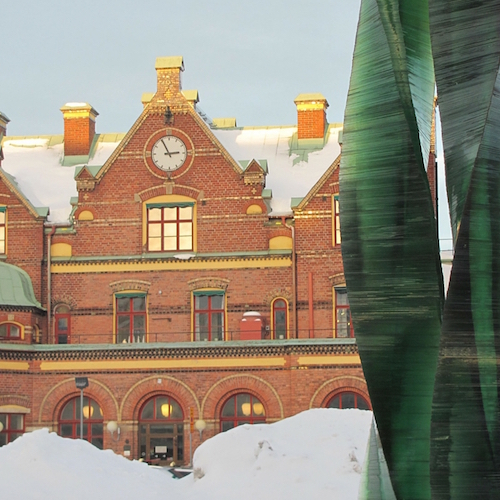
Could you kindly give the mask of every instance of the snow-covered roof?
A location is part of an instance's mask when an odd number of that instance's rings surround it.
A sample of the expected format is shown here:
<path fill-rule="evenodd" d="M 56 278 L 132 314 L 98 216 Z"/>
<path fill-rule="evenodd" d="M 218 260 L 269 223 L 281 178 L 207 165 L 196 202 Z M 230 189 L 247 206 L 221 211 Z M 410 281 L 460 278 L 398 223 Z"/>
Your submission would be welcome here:
<path fill-rule="evenodd" d="M 305 197 L 311 189 L 340 154 L 339 133 L 342 129 L 341 125 L 337 124 L 330 125 L 324 140 L 313 139 L 297 140 L 297 128 L 293 126 L 285 127 L 261 127 L 253 128 L 247 127 L 235 129 L 214 129 L 213 131 L 217 138 L 233 157 L 237 161 L 256 159 L 267 159 L 268 173 L 266 179 L 266 189 L 272 190 L 272 197 L 271 201 L 272 215 L 286 215 L 291 214 L 291 199 Z"/>
<path fill-rule="evenodd" d="M 76 182 L 74 176 L 76 166 L 62 166 L 64 153 L 63 136 L 15 137 L 5 137 L 2 144 L 2 148 L 4 156 L 1 167 L 4 171 L 13 176 L 18 188 L 34 207 L 49 207 L 50 211 L 48 218 L 49 222 L 58 223 L 68 222 L 72 207 L 70 203 L 71 197 L 77 196 Z M 118 145 L 117 134 L 112 134 L 109 142 L 105 140 L 97 140 L 94 155 L 90 158 L 87 165 L 103 165 Z"/>
<path fill-rule="evenodd" d="M 340 154 L 339 137 L 341 125 L 330 125 L 324 139 L 315 139 L 297 140 L 297 130 L 296 126 L 280 127 L 249 127 L 225 129 L 211 129 L 216 137 L 238 163 L 254 159 L 261 162 L 266 159 L 268 171 L 265 188 L 272 191 L 270 203 L 273 215 L 288 215 L 292 213 L 291 206 L 292 198 L 300 198 L 305 196 Z M 68 221 L 72 208 L 70 200 L 77 195 L 76 182 L 74 178 L 75 170 L 84 164 L 64 166 L 63 135 L 53 136 L 19 137 L 5 137 L 2 143 L 3 159 L 1 168 L 15 179 L 16 185 L 34 207 L 49 207 L 50 212 L 48 220 L 53 223 L 64 223 Z M 93 166 L 100 166 L 104 164 L 118 145 L 124 134 L 100 134 L 86 165 Z"/>

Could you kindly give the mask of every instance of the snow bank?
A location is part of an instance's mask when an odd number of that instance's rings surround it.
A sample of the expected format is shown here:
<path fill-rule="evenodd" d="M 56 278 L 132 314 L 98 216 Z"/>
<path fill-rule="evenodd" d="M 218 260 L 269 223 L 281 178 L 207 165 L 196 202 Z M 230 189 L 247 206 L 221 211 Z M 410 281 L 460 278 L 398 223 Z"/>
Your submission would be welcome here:
<path fill-rule="evenodd" d="M 372 412 L 359 410 L 316 409 L 307 411 L 282 421 L 267 425 L 246 425 L 217 435 L 204 443 L 197 449 L 194 459 L 195 474 L 176 481 L 166 470 L 150 467 L 141 462 L 128 460 L 108 450 L 100 451 L 85 441 L 65 439 L 45 429 L 26 434 L 9 445 L 0 448 L 0 479 L 2 498 L 37 500 L 85 500 L 89 498 L 131 500 L 139 498 L 189 500 L 199 499 L 208 500 L 241 500 L 308 499 L 357 500 L 361 478 L 361 471 L 366 452 L 372 416 Z"/>

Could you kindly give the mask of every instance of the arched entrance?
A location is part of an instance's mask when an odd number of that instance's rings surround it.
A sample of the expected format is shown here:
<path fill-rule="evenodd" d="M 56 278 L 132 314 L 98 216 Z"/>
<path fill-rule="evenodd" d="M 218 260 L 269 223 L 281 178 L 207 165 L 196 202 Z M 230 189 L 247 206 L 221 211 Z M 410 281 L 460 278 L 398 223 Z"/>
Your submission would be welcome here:
<path fill-rule="evenodd" d="M 179 464 L 184 462 L 184 443 L 183 432 L 184 428 L 183 419 L 183 413 L 179 404 L 173 399 L 168 396 L 157 396 L 148 400 L 144 405 L 140 412 L 139 419 L 139 453 L 141 458 L 147 462 L 162 465 L 169 465 L 173 462 Z"/>

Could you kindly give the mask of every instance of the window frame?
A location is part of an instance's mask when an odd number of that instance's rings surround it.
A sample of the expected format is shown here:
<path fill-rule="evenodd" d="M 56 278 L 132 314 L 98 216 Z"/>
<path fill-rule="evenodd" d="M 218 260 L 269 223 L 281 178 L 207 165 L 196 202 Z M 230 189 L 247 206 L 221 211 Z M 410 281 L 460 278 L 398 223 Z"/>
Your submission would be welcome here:
<path fill-rule="evenodd" d="M 0 206 L 0 255 L 6 255 L 7 253 L 7 206 Z"/>
<path fill-rule="evenodd" d="M 332 242 L 334 247 L 341 247 L 341 240 L 340 215 L 340 208 L 339 195 L 337 194 L 332 196 Z"/>
<path fill-rule="evenodd" d="M 343 286 L 335 286 L 333 289 L 334 311 L 333 318 L 334 334 L 334 338 L 346 339 L 351 338 L 355 338 L 355 334 L 352 320 L 352 316 L 348 299 L 347 289 L 344 284 Z M 348 334 L 347 336 L 338 336 L 339 331 L 338 327 L 339 323 L 338 319 L 340 311 L 347 311 L 349 315 L 349 318 L 347 322 Z M 339 304 L 338 294 L 345 293 L 347 301 L 347 304 Z"/>
<path fill-rule="evenodd" d="M 228 397 L 223 403 L 220 408 L 219 417 L 219 429 L 221 433 L 241 425 L 248 424 L 252 425 L 262 423 L 266 423 L 267 419 L 267 414 L 266 407 L 262 400 L 253 394 L 248 392 L 239 392 Z M 238 404 L 249 404 L 251 411 L 249 415 L 244 415 L 242 416 L 238 415 Z M 225 416 L 223 414 L 226 407 L 231 401 L 233 399 L 233 415 Z M 263 412 L 261 415 L 255 414 L 254 416 L 254 405 L 259 403 L 262 407 Z M 238 403 L 238 397 L 246 397 L 249 397 L 249 403 Z M 230 423 L 234 424 L 230 427 L 227 427 Z"/>
<path fill-rule="evenodd" d="M 289 304 L 287 300 L 283 297 L 276 297 L 271 304 L 271 339 L 283 340 L 289 338 Z M 281 310 L 285 312 L 285 334 L 283 339 L 279 339 L 276 334 L 276 312 Z M 275 304 L 279 301 L 283 301 L 286 305 L 282 308 L 277 308 Z"/>
<path fill-rule="evenodd" d="M 114 294 L 114 317 L 115 343 L 118 344 L 124 343 L 128 344 L 143 343 L 148 343 L 148 305 L 147 294 L 144 292 L 119 292 Z M 119 318 L 128 317 L 129 319 L 129 332 L 127 341 L 119 339 L 120 331 Z M 136 317 L 144 317 L 144 333 L 135 333 L 134 329 Z M 121 299 L 128 299 L 129 303 L 129 311 L 119 311 L 118 302 Z M 144 310 L 135 311 L 133 308 L 134 304 L 134 300 L 139 298 L 144 299 Z M 142 340 L 136 340 L 136 334 L 138 338 L 142 336 Z"/>
<path fill-rule="evenodd" d="M 152 253 L 171 252 L 190 252 L 194 251 L 194 202 L 174 202 L 170 203 L 146 203 L 146 239 L 147 251 Z M 191 229 L 190 238 L 190 244 L 189 248 L 181 248 L 181 224 L 189 224 Z M 165 248 L 165 228 L 168 226 L 175 226 L 175 248 Z M 153 226 L 160 226 L 160 236 L 155 238 L 160 240 L 160 249 L 156 250 L 150 248 L 150 231 Z M 150 214 L 152 209 L 158 209 L 162 212 L 159 220 L 150 220 Z M 176 209 L 176 217 L 171 219 L 165 217 L 165 209 Z M 191 208 L 191 218 L 181 218 L 181 210 L 184 208 Z"/>
<path fill-rule="evenodd" d="M 0 322 L 0 326 L 6 326 L 7 330 L 7 335 L 3 336 L 0 336 L 0 341 L 19 340 L 23 340 L 24 336 L 24 326 L 16 322 L 10 321 L 6 321 L 1 323 Z M 14 327 L 18 329 L 19 334 L 16 336 L 11 335 L 10 332 L 12 328 L 13 327 Z"/>
<path fill-rule="evenodd" d="M 224 290 L 216 289 L 205 289 L 201 290 L 196 290 L 192 292 L 192 341 L 206 341 L 210 342 L 215 341 L 222 341 L 226 340 L 226 326 L 227 322 L 226 313 L 226 294 Z M 221 338 L 212 339 L 212 314 L 221 314 L 222 329 Z M 207 324 L 208 333 L 206 339 L 201 339 L 201 331 L 199 331 L 199 321 L 197 321 L 197 314 L 207 314 L 208 318 L 208 326 Z M 197 305 L 197 297 L 207 297 L 208 299 L 206 309 L 199 308 Z M 212 299 L 215 297 L 222 297 L 222 307 L 220 308 L 212 307 Z"/>
<path fill-rule="evenodd" d="M 13 441 L 25 433 L 25 429 L 26 421 L 24 413 L 0 413 L 0 421 L 3 425 L 3 428 L 0 432 L 0 437 L 6 436 L 6 440 L 5 443 L 2 443 L 2 439 L 0 439 L 0 447 L 1 447 Z M 12 417 L 21 417 L 22 421 L 22 427 L 19 429 L 13 429 L 11 423 Z M 12 436 L 16 434 L 19 435 L 12 439 Z"/>

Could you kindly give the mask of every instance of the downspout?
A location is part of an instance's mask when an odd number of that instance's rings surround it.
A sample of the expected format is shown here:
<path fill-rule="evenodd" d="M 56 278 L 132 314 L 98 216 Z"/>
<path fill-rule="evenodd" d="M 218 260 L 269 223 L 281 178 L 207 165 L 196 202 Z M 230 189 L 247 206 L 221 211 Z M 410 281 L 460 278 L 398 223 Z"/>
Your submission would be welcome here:
<path fill-rule="evenodd" d="M 313 273 L 309 271 L 308 279 L 309 277 L 308 284 L 308 294 L 309 314 L 309 338 L 314 338 L 314 314 L 313 291 Z"/>
<path fill-rule="evenodd" d="M 47 343 L 49 343 L 52 336 L 52 329 L 51 306 L 51 241 L 52 237 L 55 233 L 56 229 L 56 225 L 53 225 L 49 234 L 48 233 L 47 254 Z"/>
<path fill-rule="evenodd" d="M 298 332 L 297 309 L 297 276 L 296 253 L 295 230 L 294 225 L 289 225 L 286 223 L 286 219 L 283 215 L 282 220 L 282 224 L 286 227 L 291 230 L 292 244 L 292 316 L 294 323 L 294 338 L 298 338 Z"/>

